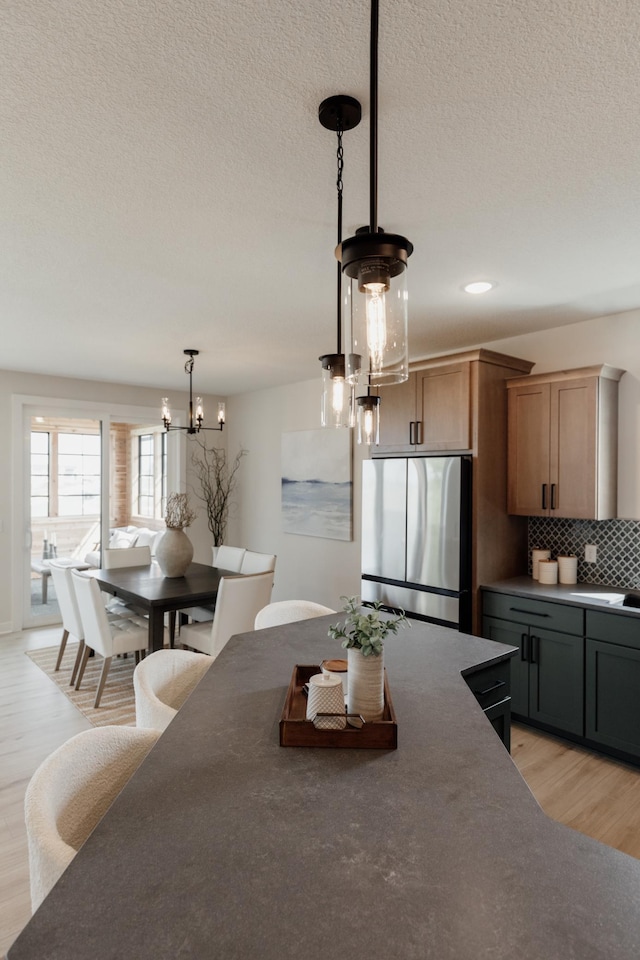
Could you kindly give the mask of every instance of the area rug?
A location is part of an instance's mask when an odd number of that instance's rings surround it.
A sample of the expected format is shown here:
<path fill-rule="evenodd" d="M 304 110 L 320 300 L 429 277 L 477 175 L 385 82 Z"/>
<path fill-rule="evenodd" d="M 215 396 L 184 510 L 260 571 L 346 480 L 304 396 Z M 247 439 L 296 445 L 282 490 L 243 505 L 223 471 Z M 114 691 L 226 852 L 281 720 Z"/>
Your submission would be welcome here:
<path fill-rule="evenodd" d="M 133 680 L 133 673 L 135 666 L 135 657 L 131 653 L 127 657 L 113 658 L 99 707 L 95 709 L 93 705 L 103 662 L 102 658 L 98 656 L 89 658 L 80 690 L 76 691 L 69 683 L 78 647 L 78 643 L 67 643 L 60 671 L 54 672 L 59 646 L 55 646 L 26 651 L 27 656 L 50 678 L 81 713 L 95 726 L 115 724 L 135 726 L 135 710 Z"/>

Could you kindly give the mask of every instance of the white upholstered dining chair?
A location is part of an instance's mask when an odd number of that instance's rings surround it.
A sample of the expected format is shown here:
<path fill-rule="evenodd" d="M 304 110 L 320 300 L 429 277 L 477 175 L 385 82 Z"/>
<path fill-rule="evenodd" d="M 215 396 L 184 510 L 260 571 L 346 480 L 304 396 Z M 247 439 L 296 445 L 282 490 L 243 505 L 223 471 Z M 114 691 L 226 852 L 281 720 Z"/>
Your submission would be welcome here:
<path fill-rule="evenodd" d="M 164 730 L 202 677 L 212 664 L 212 658 L 203 654 L 180 649 L 156 651 L 139 662 L 134 671 L 133 677 L 137 726 L 151 729 Z"/>
<path fill-rule="evenodd" d="M 224 545 L 212 548 L 213 558 L 213 566 L 233 572 L 240 572 L 243 560 L 246 552 L 245 548 L 236 547 Z"/>
<path fill-rule="evenodd" d="M 273 555 L 246 550 L 242 562 L 240 570 L 241 574 L 251 574 L 267 572 L 274 572 L 276 563 L 276 555 Z"/>
<path fill-rule="evenodd" d="M 267 572 L 253 575 L 221 578 L 217 596 L 213 621 L 209 623 L 195 623 L 181 626 L 179 638 L 181 643 L 216 658 L 233 634 L 253 631 L 256 616 L 259 610 L 269 603 L 273 587 L 273 572 Z"/>
<path fill-rule="evenodd" d="M 213 563 L 214 567 L 231 572 L 240 572 L 243 559 L 246 552 L 244 548 L 234 547 L 225 545 L 221 545 L 217 547 L 212 547 Z M 214 604 L 204 606 L 199 606 L 186 608 L 180 612 L 192 620 L 198 622 L 211 622 L 213 618 L 214 608 Z"/>
<path fill-rule="evenodd" d="M 32 911 L 37 909 L 118 794 L 157 740 L 160 731 L 123 726 L 104 726 L 90 729 L 74 736 L 45 759 L 32 776 L 25 794 L 25 819 L 28 842 Z"/>
<path fill-rule="evenodd" d="M 69 635 L 79 641 L 79 645 L 74 668 L 71 683 L 75 682 L 75 678 L 83 645 L 84 634 L 71 577 L 71 567 L 63 562 L 53 559 L 49 561 L 49 565 L 61 616 L 63 630 L 55 670 L 59 671 Z"/>
<path fill-rule="evenodd" d="M 102 595 L 97 582 L 94 578 L 81 573 L 71 572 L 84 634 L 84 645 L 75 688 L 79 690 L 91 649 L 104 658 L 103 666 L 94 704 L 96 709 L 99 705 L 113 655 L 144 652 L 149 644 L 149 625 L 146 619 L 135 616 L 110 619 L 104 606 Z"/>
<path fill-rule="evenodd" d="M 254 626 L 256 630 L 326 615 L 337 612 L 331 608 L 311 601 L 301 600 L 277 601 L 266 606 L 256 614 Z"/>

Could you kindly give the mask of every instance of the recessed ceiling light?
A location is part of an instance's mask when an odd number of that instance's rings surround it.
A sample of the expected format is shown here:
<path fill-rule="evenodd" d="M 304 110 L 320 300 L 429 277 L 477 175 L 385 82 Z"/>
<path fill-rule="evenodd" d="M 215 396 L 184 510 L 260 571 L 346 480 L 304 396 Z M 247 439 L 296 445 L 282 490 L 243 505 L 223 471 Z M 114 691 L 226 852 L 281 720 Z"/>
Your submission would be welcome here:
<path fill-rule="evenodd" d="M 479 281 L 466 284 L 462 289 L 467 293 L 476 295 L 485 293 L 494 288 L 495 284 L 488 281 Z"/>

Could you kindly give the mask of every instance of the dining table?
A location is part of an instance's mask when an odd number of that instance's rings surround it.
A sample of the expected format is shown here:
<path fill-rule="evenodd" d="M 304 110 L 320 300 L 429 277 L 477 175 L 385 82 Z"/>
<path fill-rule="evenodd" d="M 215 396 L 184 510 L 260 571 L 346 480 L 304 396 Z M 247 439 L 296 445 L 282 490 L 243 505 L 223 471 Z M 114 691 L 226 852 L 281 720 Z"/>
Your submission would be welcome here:
<path fill-rule="evenodd" d="M 215 604 L 220 581 L 224 577 L 236 577 L 240 574 L 210 565 L 192 562 L 183 577 L 165 577 L 157 563 L 152 561 L 150 565 L 109 569 L 96 569 L 89 572 L 98 582 L 102 590 L 143 611 L 149 618 L 149 651 L 162 649 L 164 642 L 164 617 L 167 612 L 170 618 L 169 625 L 172 641 L 174 633 L 176 612 L 191 607 Z"/>
<path fill-rule="evenodd" d="M 280 746 L 279 724 L 294 667 L 341 656 L 340 643 L 327 635 L 338 614 L 237 635 L 228 642 L 7 953 L 9 960 L 220 960 L 430 960 L 636 960 L 640 955 L 640 862 L 546 817 L 466 682 L 480 668 L 502 664 L 516 648 L 417 620 L 384 643 L 385 669 L 398 727 L 397 749 Z"/>

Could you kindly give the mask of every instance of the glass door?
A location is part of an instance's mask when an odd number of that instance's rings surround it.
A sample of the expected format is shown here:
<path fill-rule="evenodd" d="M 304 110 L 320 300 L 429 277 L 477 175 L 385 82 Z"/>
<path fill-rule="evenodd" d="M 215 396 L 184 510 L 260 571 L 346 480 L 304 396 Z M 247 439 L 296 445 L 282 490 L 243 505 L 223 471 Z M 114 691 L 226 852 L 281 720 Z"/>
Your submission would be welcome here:
<path fill-rule="evenodd" d="M 50 559 L 58 558 L 79 569 L 94 565 L 101 538 L 101 485 L 102 461 L 101 422 L 97 420 L 30 416 L 29 468 L 30 474 L 28 507 L 29 513 L 29 586 L 25 621 L 30 625 L 54 623 L 59 620 L 59 610 L 50 571 Z"/>

